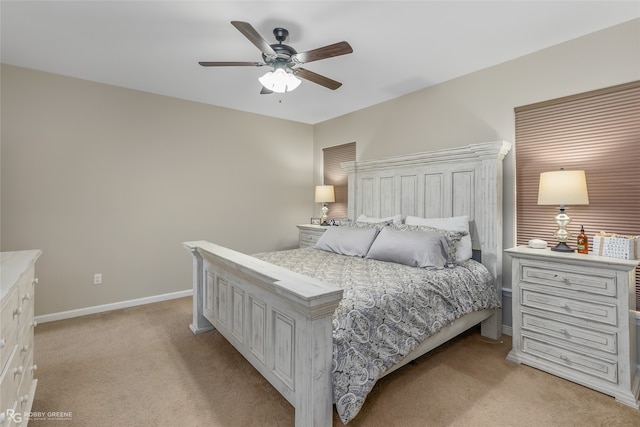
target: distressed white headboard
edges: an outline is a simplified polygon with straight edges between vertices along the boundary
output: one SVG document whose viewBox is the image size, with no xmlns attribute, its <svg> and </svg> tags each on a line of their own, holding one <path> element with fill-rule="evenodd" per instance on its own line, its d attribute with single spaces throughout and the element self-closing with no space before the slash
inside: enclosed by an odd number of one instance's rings
<svg viewBox="0 0 640 427">
<path fill-rule="evenodd" d="M 511 142 L 497 141 L 415 154 L 378 159 L 342 163 L 342 167 L 348 172 L 348 207 L 349 217 L 354 219 L 362 214 L 373 217 L 386 217 L 401 214 L 403 219 L 408 215 L 429 218 L 435 218 L 468 215 L 470 219 L 470 229 L 474 249 L 481 250 L 481 260 L 496 279 L 500 296 L 502 280 L 502 161 L 511 148 Z"/>
</svg>

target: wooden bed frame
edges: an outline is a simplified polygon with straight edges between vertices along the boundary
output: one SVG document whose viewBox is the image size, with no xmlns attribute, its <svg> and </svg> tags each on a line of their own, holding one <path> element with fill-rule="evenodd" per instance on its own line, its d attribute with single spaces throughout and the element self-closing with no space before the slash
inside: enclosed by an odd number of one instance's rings
<svg viewBox="0 0 640 427">
<path fill-rule="evenodd" d="M 341 289 L 206 241 L 184 242 L 193 255 L 193 319 L 190 329 L 196 334 L 216 329 L 294 406 L 296 427 L 331 426 L 333 417 L 332 390 L 332 316 L 342 297 Z M 373 217 L 384 217 L 399 214 L 430 218 L 469 215 L 473 248 L 480 251 L 481 261 L 495 278 L 498 297 L 502 298 L 502 160 L 511 148 L 511 143 L 499 141 L 379 160 L 348 162 L 341 165 L 348 171 L 349 217 L 356 218 L 361 214 Z M 482 335 L 494 339 L 501 337 L 502 311 L 498 309 L 471 313 L 459 319 L 423 342 L 418 348 L 385 374 L 393 371 L 479 323 Z"/>
</svg>

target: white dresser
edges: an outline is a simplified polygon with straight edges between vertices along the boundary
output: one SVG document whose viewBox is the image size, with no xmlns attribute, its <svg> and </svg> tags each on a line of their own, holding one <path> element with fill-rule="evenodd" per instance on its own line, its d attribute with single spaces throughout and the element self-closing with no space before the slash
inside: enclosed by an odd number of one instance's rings
<svg viewBox="0 0 640 427">
<path fill-rule="evenodd" d="M 325 232 L 328 226 L 324 226 L 308 224 L 301 225 L 297 225 L 299 232 L 299 248 L 314 246 L 317 241 L 321 235 Z"/>
<path fill-rule="evenodd" d="M 33 358 L 34 330 L 36 323 L 34 319 L 34 292 L 37 279 L 35 279 L 35 263 L 41 253 L 41 250 L 2 252 L 0 260 L 0 360 L 0 426 L 27 426 L 28 418 L 25 414 L 30 412 L 35 393 L 37 381 L 33 378 L 36 367 Z"/>
<path fill-rule="evenodd" d="M 512 273 L 512 284 L 513 346 L 506 359 L 529 365 L 612 396 L 618 401 L 635 408 L 639 408 L 640 372 L 636 372 L 636 330 L 635 317 L 632 312 L 635 308 L 635 269 L 639 262 L 598 256 L 573 253 L 560 253 L 545 249 L 532 249 L 524 246 L 505 250 L 513 258 Z"/>
</svg>

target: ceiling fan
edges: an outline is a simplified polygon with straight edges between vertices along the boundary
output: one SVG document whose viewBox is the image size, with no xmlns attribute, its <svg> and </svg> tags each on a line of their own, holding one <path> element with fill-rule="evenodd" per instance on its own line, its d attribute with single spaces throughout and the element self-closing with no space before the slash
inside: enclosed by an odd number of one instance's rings
<svg viewBox="0 0 640 427">
<path fill-rule="evenodd" d="M 263 86 L 260 94 L 267 94 L 275 92 L 282 93 L 294 90 L 300 83 L 299 77 L 333 90 L 337 89 L 343 84 L 329 78 L 303 68 L 299 65 L 319 60 L 351 53 L 353 52 L 351 46 L 345 41 L 300 53 L 290 46 L 283 44 L 289 34 L 288 30 L 279 27 L 274 29 L 273 33 L 278 43 L 270 45 L 249 23 L 240 21 L 231 21 L 232 25 L 237 29 L 262 52 L 263 62 L 198 62 L 202 66 L 206 67 L 227 66 L 253 66 L 257 67 L 268 66 L 272 67 L 272 71 L 268 72 L 258 80 Z"/>
</svg>

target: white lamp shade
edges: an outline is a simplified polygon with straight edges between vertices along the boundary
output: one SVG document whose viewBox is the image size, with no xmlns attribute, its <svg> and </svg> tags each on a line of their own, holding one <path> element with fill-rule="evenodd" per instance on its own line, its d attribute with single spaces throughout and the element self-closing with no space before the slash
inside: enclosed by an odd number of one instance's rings
<svg viewBox="0 0 640 427">
<path fill-rule="evenodd" d="M 335 202 L 335 194 L 333 185 L 324 185 L 320 186 L 315 186 L 315 202 L 320 203 L 331 203 Z"/>
<path fill-rule="evenodd" d="M 569 205 L 588 205 L 589 203 L 585 172 L 580 170 L 576 171 L 571 171 L 559 170 L 561 171 L 544 172 L 540 174 L 538 198 L 538 205 L 556 205 L 560 206 Z"/>
<path fill-rule="evenodd" d="M 258 79 L 259 81 L 265 88 L 277 93 L 283 93 L 292 91 L 300 85 L 301 81 L 291 73 L 287 73 L 283 68 L 279 68 L 272 72 L 268 72 Z"/>
</svg>

